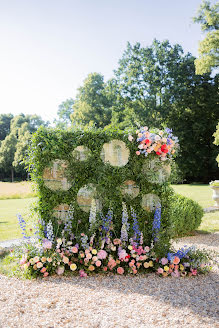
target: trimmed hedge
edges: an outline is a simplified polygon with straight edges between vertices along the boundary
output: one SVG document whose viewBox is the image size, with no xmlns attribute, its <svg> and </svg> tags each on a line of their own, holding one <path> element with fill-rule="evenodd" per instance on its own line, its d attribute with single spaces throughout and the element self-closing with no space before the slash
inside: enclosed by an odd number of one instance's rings
<svg viewBox="0 0 219 328">
<path fill-rule="evenodd" d="M 204 214 L 202 207 L 196 202 L 188 198 L 178 194 L 173 194 L 170 198 L 170 207 L 169 211 L 172 235 L 172 237 L 183 236 L 193 231 L 198 228 L 201 223 L 201 220 Z"/>
</svg>

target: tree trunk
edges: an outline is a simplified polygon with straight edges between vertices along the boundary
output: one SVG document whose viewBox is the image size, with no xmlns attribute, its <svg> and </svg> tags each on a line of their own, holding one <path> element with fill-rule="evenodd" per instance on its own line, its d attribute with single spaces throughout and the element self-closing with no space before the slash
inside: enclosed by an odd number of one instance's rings
<svg viewBox="0 0 219 328">
<path fill-rule="evenodd" d="M 11 171 L 11 179 L 13 183 L 14 181 L 14 170 L 12 166 Z"/>
</svg>

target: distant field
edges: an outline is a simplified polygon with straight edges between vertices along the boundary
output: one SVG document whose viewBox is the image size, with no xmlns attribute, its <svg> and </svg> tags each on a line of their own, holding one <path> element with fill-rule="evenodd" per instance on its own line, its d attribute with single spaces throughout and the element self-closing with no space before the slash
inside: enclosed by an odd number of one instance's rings
<svg viewBox="0 0 219 328">
<path fill-rule="evenodd" d="M 35 193 L 32 188 L 33 184 L 31 182 L 27 181 L 22 181 L 24 182 L 16 182 L 12 183 L 8 182 L 0 182 L 0 199 L 11 199 L 26 198 L 35 197 Z"/>
</svg>

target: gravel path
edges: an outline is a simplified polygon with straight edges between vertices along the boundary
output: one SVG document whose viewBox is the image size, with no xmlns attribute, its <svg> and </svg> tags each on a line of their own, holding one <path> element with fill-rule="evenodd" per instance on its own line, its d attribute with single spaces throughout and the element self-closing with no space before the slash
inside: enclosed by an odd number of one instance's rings
<svg viewBox="0 0 219 328">
<path fill-rule="evenodd" d="M 56 277 L 39 280 L 25 281 L 13 278 L 8 278 L 0 275 L 0 328 L 27 328 L 32 327 L 59 328 L 66 327 L 70 328 L 79 327 L 95 328 L 99 327 L 132 328 L 174 327 L 211 328 L 219 327 L 219 307 L 218 298 L 219 272 L 216 268 L 209 275 L 189 278 L 160 278 L 153 274 L 142 276 L 96 276 L 85 278 L 73 277 L 69 278 L 61 277 Z M 182 246 L 194 243 L 198 246 L 218 250 L 219 234 L 211 234 L 184 238 L 178 241 L 178 245 Z"/>
</svg>

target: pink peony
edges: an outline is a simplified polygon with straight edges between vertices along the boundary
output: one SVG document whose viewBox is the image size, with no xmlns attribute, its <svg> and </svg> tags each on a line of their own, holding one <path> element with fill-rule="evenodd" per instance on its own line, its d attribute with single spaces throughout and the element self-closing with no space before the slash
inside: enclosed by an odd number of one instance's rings
<svg viewBox="0 0 219 328">
<path fill-rule="evenodd" d="M 124 269 L 122 267 L 118 267 L 117 269 L 117 273 L 121 275 L 124 273 Z"/>
<path fill-rule="evenodd" d="M 162 258 L 161 260 L 161 264 L 164 265 L 166 265 L 168 263 L 168 259 L 166 258 Z"/>
<path fill-rule="evenodd" d="M 101 250 L 97 253 L 97 257 L 100 259 L 106 259 L 107 255 L 107 252 L 105 250 Z"/>
</svg>

